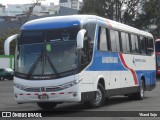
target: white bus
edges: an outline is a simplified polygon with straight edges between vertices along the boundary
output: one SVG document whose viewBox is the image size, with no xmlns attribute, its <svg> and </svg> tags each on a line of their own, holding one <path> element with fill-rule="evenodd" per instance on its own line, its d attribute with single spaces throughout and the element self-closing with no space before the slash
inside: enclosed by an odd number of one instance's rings
<svg viewBox="0 0 160 120">
<path fill-rule="evenodd" d="M 21 27 L 21 31 L 17 37 L 17 42 L 15 56 L 15 63 L 14 92 L 15 100 L 19 103 L 36 103 L 43 109 L 53 109 L 57 104 L 65 102 L 83 102 L 93 107 L 98 107 L 103 105 L 106 97 L 118 95 L 123 95 L 138 99 L 144 99 L 144 92 L 152 90 L 156 85 L 156 70 L 154 45 L 153 36 L 149 33 L 137 29 L 102 17 L 87 15 L 73 15 L 71 16 L 49 17 L 31 21 L 26 23 Z"/>
</svg>

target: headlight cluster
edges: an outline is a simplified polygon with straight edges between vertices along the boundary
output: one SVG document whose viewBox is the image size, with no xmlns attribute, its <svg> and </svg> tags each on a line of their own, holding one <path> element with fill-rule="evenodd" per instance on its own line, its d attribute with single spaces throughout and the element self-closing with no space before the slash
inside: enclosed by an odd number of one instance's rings
<svg viewBox="0 0 160 120">
<path fill-rule="evenodd" d="M 24 90 L 28 87 L 15 83 L 14 82 L 14 86 L 17 88 L 21 90 Z"/>
<path fill-rule="evenodd" d="M 61 88 L 61 90 L 66 89 L 73 86 L 77 85 L 82 79 L 78 79 L 80 80 L 75 80 L 71 82 L 63 84 L 57 87 Z"/>
</svg>

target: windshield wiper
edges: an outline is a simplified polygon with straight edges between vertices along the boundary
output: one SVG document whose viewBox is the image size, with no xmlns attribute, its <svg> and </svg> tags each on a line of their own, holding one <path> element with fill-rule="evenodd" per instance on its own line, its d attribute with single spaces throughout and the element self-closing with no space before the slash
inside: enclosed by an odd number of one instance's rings
<svg viewBox="0 0 160 120">
<path fill-rule="evenodd" d="M 52 69 L 55 73 L 58 78 L 60 76 L 55 67 L 51 61 L 50 57 L 46 55 L 46 57 Z"/>
<path fill-rule="evenodd" d="M 42 57 L 42 51 L 41 53 L 36 60 L 30 69 L 26 77 L 29 79 L 30 75 L 35 71 L 37 64 L 38 66 L 38 62 Z"/>
</svg>

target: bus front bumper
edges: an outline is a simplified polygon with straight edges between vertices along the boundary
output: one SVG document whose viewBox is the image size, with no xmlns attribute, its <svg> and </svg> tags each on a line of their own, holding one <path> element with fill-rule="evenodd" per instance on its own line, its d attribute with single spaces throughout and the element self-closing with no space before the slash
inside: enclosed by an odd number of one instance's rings
<svg viewBox="0 0 160 120">
<path fill-rule="evenodd" d="M 17 103 L 24 103 L 39 102 L 77 102 L 81 101 L 81 94 L 78 90 L 78 86 L 80 85 L 77 85 L 71 88 L 68 88 L 67 90 L 56 92 L 26 92 L 18 89 L 14 87 L 14 91 L 16 91 L 14 95 L 15 95 L 15 99 Z"/>
<path fill-rule="evenodd" d="M 77 102 L 81 101 L 81 93 L 80 88 L 81 88 L 80 84 L 78 84 L 76 85 L 71 87 L 60 91 L 52 92 L 28 92 L 21 90 L 14 86 L 14 96 L 17 103 L 28 103 L 45 102 Z"/>
</svg>

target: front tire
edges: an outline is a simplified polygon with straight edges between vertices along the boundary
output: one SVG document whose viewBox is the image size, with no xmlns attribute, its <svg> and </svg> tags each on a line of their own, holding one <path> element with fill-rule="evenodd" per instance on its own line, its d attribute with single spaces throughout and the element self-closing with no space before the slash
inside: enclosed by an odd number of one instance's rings
<svg viewBox="0 0 160 120">
<path fill-rule="evenodd" d="M 98 82 L 98 87 L 96 93 L 96 98 L 95 99 L 91 101 L 88 101 L 84 104 L 86 104 L 90 107 L 95 108 L 102 106 L 105 102 L 105 90 L 103 86 L 99 83 Z"/>
<path fill-rule="evenodd" d="M 56 107 L 57 103 L 47 102 L 38 102 L 37 104 L 41 109 L 48 110 L 52 110 Z"/>
</svg>

